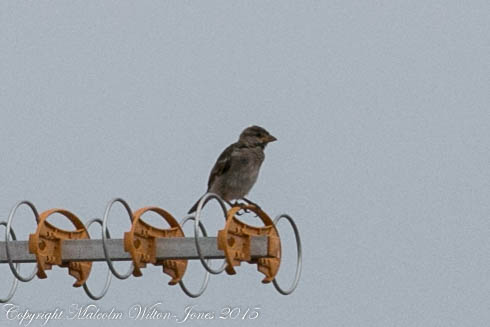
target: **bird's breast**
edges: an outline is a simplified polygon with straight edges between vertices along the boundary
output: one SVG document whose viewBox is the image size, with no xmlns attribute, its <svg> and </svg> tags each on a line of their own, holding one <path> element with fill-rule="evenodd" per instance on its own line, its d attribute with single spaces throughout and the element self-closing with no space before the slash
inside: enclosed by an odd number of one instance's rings
<svg viewBox="0 0 490 327">
<path fill-rule="evenodd" d="M 257 180 L 260 168 L 263 161 L 263 156 L 250 149 L 245 149 L 242 151 L 236 152 L 232 155 L 230 169 L 225 174 L 221 175 L 213 186 L 211 191 L 215 191 L 227 200 L 243 198 L 251 189 Z"/>
</svg>

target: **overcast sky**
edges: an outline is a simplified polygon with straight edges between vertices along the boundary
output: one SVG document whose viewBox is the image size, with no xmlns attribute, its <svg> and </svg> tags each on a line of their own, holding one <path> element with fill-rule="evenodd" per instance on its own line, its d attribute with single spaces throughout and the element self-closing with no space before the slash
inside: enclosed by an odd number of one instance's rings
<svg viewBox="0 0 490 327">
<path fill-rule="evenodd" d="M 159 309 L 183 316 L 185 307 L 194 304 L 197 311 L 218 313 L 227 308 L 261 308 L 257 320 L 214 320 L 185 322 L 192 326 L 303 326 L 487 326 L 490 319 L 490 172 L 490 5 L 488 1 L 392 1 L 68 1 L 1 1 L 0 6 L 0 147 L 2 158 L 0 173 L 0 217 L 5 218 L 17 200 L 30 199 L 41 212 L 57 206 L 71 210 L 83 220 L 102 216 L 108 200 L 119 195 L 135 209 L 148 205 L 162 206 L 179 219 L 205 190 L 209 171 L 223 148 L 235 141 L 242 129 L 254 123 L 263 126 L 279 139 L 267 148 L 260 178 L 249 196 L 272 216 L 285 212 L 295 217 L 303 238 L 304 272 L 297 291 L 288 297 L 278 294 L 271 285 L 263 285 L 255 267 L 243 263 L 236 276 L 212 276 L 207 292 L 197 300 L 186 297 L 177 286 L 170 287 L 160 268 L 148 267 L 141 278 L 114 280 L 107 296 L 96 304 L 105 312 L 113 308 L 126 313 L 123 321 L 104 321 L 103 326 L 133 326 L 127 311 L 134 305 L 159 305 Z M 73 279 L 64 268 L 48 271 L 48 279 L 22 283 L 12 301 L 23 310 L 46 311 L 93 303 L 82 290 L 71 287 Z M 294 237 L 286 223 L 280 223 L 285 257 L 278 278 L 286 287 L 294 273 Z M 36 227 L 27 209 L 20 210 L 13 227 L 20 238 L 26 240 Z M 110 224 L 113 237 L 120 238 L 130 225 L 120 206 L 114 210 Z M 223 220 L 213 203 L 204 218 L 211 235 L 222 226 Z M 194 261 L 184 279 L 196 290 L 204 270 Z M 97 263 L 89 281 L 95 292 L 103 284 L 106 265 Z M 11 276 L 6 264 L 0 267 L 0 290 L 5 296 Z M 178 325 L 175 321 L 142 320 L 141 326 Z M 69 326 L 97 326 L 95 321 L 73 320 Z M 18 326 L 19 320 L 9 321 L 1 311 L 2 326 Z M 49 322 L 48 326 L 66 326 L 67 320 Z M 96 225 L 90 231 L 95 239 L 101 236 Z M 123 272 L 128 263 L 116 265 Z M 32 264 L 21 270 L 27 274 Z"/>
</svg>

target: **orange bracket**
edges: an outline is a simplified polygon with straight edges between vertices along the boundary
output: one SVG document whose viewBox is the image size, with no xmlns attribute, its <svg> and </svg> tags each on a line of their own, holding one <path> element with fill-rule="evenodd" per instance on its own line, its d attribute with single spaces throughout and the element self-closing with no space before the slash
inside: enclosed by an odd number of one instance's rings
<svg viewBox="0 0 490 327">
<path fill-rule="evenodd" d="M 281 254 L 281 246 L 278 232 L 273 222 L 267 214 L 258 207 L 251 205 L 235 206 L 229 209 L 224 229 L 218 232 L 218 248 L 224 251 L 227 264 L 226 271 L 229 274 L 236 274 L 234 266 L 239 266 L 243 260 L 252 264 L 257 264 L 257 269 L 266 276 L 261 282 L 268 283 L 274 279 L 279 269 Z M 250 249 L 250 241 L 252 236 L 268 236 L 268 257 L 252 259 Z M 242 209 L 246 209 L 255 213 L 264 223 L 265 227 L 257 227 L 248 225 L 236 218 L 235 214 Z"/>
<path fill-rule="evenodd" d="M 37 276 L 41 279 L 48 278 L 45 271 L 51 269 L 53 265 L 57 265 L 61 267 L 67 267 L 71 276 L 75 277 L 77 281 L 72 286 L 79 287 L 85 283 L 89 276 L 91 270 L 92 262 L 72 262 L 62 263 L 62 248 L 63 240 L 82 239 L 88 239 L 90 238 L 86 228 L 79 218 L 69 211 L 62 209 L 50 209 L 40 214 L 37 228 L 35 233 L 29 235 L 29 252 L 36 255 L 38 269 Z M 69 231 L 58 228 L 47 222 L 47 219 L 51 214 L 59 213 L 71 221 L 76 229 L 73 231 Z"/>
<path fill-rule="evenodd" d="M 133 274 L 136 278 L 142 275 L 141 268 L 145 268 L 147 263 L 151 263 L 154 265 L 163 265 L 163 272 L 172 277 L 168 285 L 175 285 L 181 280 L 185 272 L 187 265 L 187 260 L 181 259 L 171 259 L 157 260 L 156 255 L 156 240 L 160 238 L 185 237 L 184 233 L 179 224 L 172 215 L 163 209 L 156 207 L 144 207 L 133 213 L 133 222 L 130 231 L 124 234 L 124 247 L 125 251 L 130 253 L 132 258 L 134 267 Z M 140 216 L 149 211 L 155 212 L 160 215 L 171 227 L 167 229 L 161 229 L 150 225 L 142 220 Z"/>
</svg>

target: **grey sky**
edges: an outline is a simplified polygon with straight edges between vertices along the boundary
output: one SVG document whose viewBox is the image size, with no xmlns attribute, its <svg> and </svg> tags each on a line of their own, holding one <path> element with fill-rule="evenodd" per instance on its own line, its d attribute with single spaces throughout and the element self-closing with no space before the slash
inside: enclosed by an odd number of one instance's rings
<svg viewBox="0 0 490 327">
<path fill-rule="evenodd" d="M 124 311 L 135 304 L 149 305 L 162 301 L 161 308 L 181 315 L 185 306 L 195 304 L 200 311 L 218 311 L 224 307 L 262 307 L 258 320 L 193 322 L 188 325 L 295 326 L 299 324 L 337 326 L 486 326 L 490 320 L 489 154 L 490 126 L 490 6 L 488 1 L 205 1 L 156 1 L 0 2 L 0 131 L 2 162 L 0 172 L 0 216 L 4 218 L 17 200 L 31 199 L 40 210 L 64 206 L 85 220 L 101 216 L 108 200 L 120 195 L 135 209 L 147 205 L 160 205 L 180 219 L 206 188 L 208 173 L 218 155 L 247 125 L 260 124 L 279 139 L 266 149 L 266 158 L 259 180 L 250 196 L 272 216 L 286 211 L 296 219 L 304 241 L 304 268 L 302 280 L 294 295 L 283 297 L 270 285 L 264 286 L 253 266 L 241 265 L 236 276 L 213 276 L 206 294 L 197 300 L 187 298 L 178 287 L 169 287 L 159 268 L 147 268 L 143 277 L 114 282 L 99 307 Z M 67 309 L 71 303 L 91 303 L 81 289 L 74 289 L 65 269 L 53 269 L 47 279 L 21 284 L 13 302 L 31 310 Z M 292 278 L 294 254 L 293 236 L 284 223 L 281 227 L 287 252 L 279 278 L 285 284 Z M 35 226 L 26 209 L 13 225 L 24 240 Z M 129 225 L 122 209 L 110 217 L 114 236 L 119 238 Z M 185 280 L 197 288 L 202 269 L 194 262 Z M 106 267 L 97 263 L 89 283 L 101 287 Z M 206 220 L 210 230 L 221 228 L 221 216 L 209 214 Z M 134 321 L 105 322 L 104 326 L 130 326 Z M 171 324 L 175 322 L 142 321 L 141 326 Z M 78 320 L 71 326 L 95 326 L 95 322 Z M 17 325 L 1 314 L 2 325 Z M 6 265 L 1 266 L 0 273 L 11 278 Z M 7 290 L 7 281 L 1 278 L 2 296 Z M 66 321 L 48 324 L 63 327 Z M 90 231 L 99 237 L 96 226 Z"/>
</svg>

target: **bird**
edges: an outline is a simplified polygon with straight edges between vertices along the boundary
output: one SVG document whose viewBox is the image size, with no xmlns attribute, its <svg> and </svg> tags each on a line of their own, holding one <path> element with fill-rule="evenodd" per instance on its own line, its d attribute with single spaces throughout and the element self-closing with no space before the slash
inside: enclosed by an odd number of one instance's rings
<svg viewBox="0 0 490 327">
<path fill-rule="evenodd" d="M 244 129 L 241 133 L 237 142 L 230 145 L 220 154 L 209 175 L 207 193 L 212 193 L 216 194 L 231 205 L 231 201 L 240 199 L 255 205 L 253 202 L 245 198 L 257 180 L 260 168 L 265 158 L 264 149 L 268 144 L 277 140 L 277 138 L 273 136 L 265 129 L 257 125 L 253 125 Z M 190 214 L 196 211 L 201 197 L 192 207 L 187 214 Z"/>
</svg>

